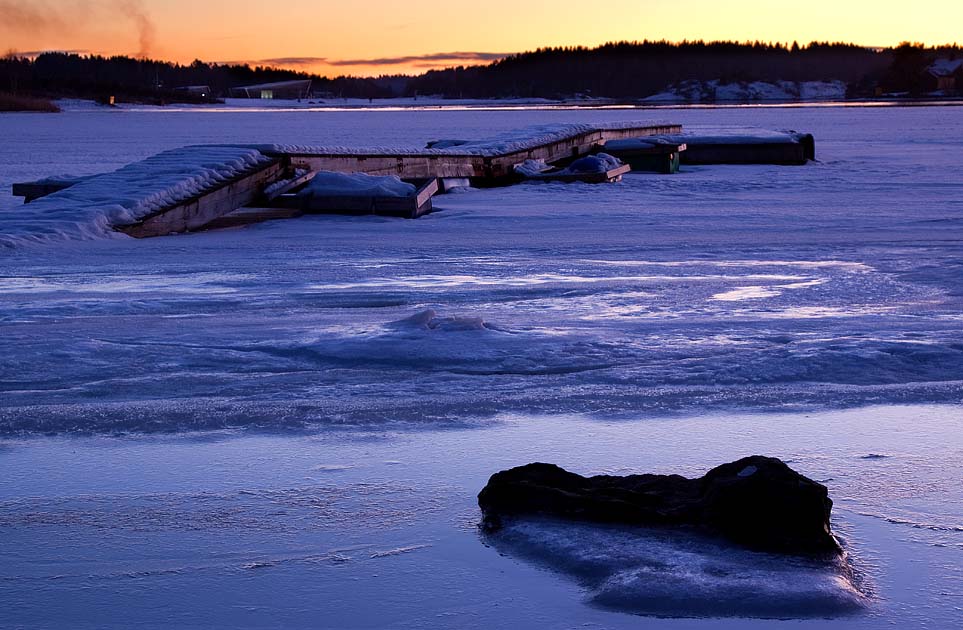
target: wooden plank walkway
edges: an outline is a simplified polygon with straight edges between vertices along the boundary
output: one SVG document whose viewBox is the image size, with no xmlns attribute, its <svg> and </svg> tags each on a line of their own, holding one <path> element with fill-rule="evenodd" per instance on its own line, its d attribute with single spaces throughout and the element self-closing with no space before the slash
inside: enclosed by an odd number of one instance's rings
<svg viewBox="0 0 963 630">
<path fill-rule="evenodd" d="M 117 230 L 137 238 L 151 237 L 202 229 L 213 221 L 255 201 L 263 192 L 266 187 L 280 178 L 284 171 L 282 161 L 275 159 L 251 171 L 246 172 L 226 182 L 221 186 L 170 206 L 158 209 L 134 224 L 113 226 Z"/>
<path fill-rule="evenodd" d="M 595 129 L 576 133 L 528 148 L 496 155 L 472 154 L 469 146 L 448 153 L 438 150 L 404 154 L 372 152 L 345 153 L 341 152 L 264 152 L 269 155 L 290 159 L 292 166 L 312 171 L 321 170 L 348 173 L 358 172 L 373 175 L 395 175 L 404 179 L 437 178 L 471 178 L 475 185 L 488 186 L 508 183 L 514 179 L 514 166 L 527 160 L 543 160 L 549 164 L 585 155 L 603 147 L 607 141 L 680 133 L 682 126 L 673 124 L 641 124 L 632 126 Z"/>
<path fill-rule="evenodd" d="M 375 150 L 305 151 L 263 148 L 256 149 L 269 160 L 205 191 L 157 209 L 134 223 L 114 226 L 117 230 L 138 238 L 199 230 L 212 226 L 235 225 L 311 212 L 335 212 L 416 218 L 432 211 L 431 197 L 440 191 L 439 179 L 468 179 L 475 186 L 507 185 L 516 182 L 515 166 L 528 160 L 542 160 L 551 165 L 602 150 L 607 141 L 680 133 L 680 124 L 615 123 L 596 127 L 581 125 L 566 126 L 546 132 L 536 128 L 536 133 L 515 141 L 510 138 L 444 150 L 400 151 L 395 153 Z M 421 180 L 416 194 L 409 198 L 353 197 L 344 196 L 312 197 L 309 203 L 291 193 L 304 185 L 319 171 L 397 176 L 405 180 Z M 59 182 L 54 186 L 43 181 L 14 185 L 15 194 L 25 196 L 28 201 L 71 187 L 71 182 Z M 628 167 L 621 171 L 598 174 L 598 181 L 617 181 Z M 572 178 L 587 182 L 586 175 Z"/>
</svg>

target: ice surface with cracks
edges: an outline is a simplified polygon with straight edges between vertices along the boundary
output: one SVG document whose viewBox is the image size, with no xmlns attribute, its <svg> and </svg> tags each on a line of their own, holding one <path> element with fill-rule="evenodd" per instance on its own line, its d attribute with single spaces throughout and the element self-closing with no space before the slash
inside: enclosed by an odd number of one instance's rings
<svg viewBox="0 0 963 630">
<path fill-rule="evenodd" d="M 317 627 L 320 619 L 338 628 L 593 627 L 717 630 L 773 628 L 769 620 L 709 616 L 684 619 L 618 614 L 672 585 L 730 597 L 741 583 L 771 593 L 777 605 L 814 594 L 787 625 L 803 630 L 956 629 L 960 597 L 961 356 L 963 185 L 950 175 L 961 168 L 963 120 L 951 107 L 677 110 L 672 117 L 684 124 L 806 130 L 820 141 L 822 161 L 802 167 L 684 167 L 677 176 L 631 175 L 613 186 L 544 184 L 439 197 L 436 213 L 418 221 L 319 216 L 179 237 L 23 243 L 0 252 L 0 526 L 3 530 L 0 594 L 0 625 L 65 626 Z M 577 562 L 611 549 L 625 564 L 600 563 L 612 580 L 572 581 L 567 568 L 519 561 L 480 544 L 475 495 L 494 471 L 542 459 L 593 474 L 676 473 L 691 476 L 753 452 L 770 453 L 831 488 L 835 528 L 878 593 L 860 614 L 821 619 L 841 586 L 803 568 L 787 572 L 757 559 L 737 559 L 710 549 L 675 556 L 679 543 L 643 548 L 585 535 L 564 558 Z M 232 113 L 98 110 L 52 116 L 0 115 L 0 188 L 54 173 L 96 174 L 193 142 L 422 147 L 429 137 L 482 138 L 524 126 L 620 120 L 622 111 Z M 679 591 L 674 614 L 697 615 L 708 603 Z M 537 556 L 559 531 L 526 532 Z M 0 213 L 23 209 L 4 194 Z"/>
</svg>

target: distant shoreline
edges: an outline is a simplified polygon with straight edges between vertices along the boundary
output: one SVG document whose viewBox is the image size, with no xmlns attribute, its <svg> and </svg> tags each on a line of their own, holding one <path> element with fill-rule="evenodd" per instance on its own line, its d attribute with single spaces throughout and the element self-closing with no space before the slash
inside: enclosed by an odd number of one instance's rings
<svg viewBox="0 0 963 630">
<path fill-rule="evenodd" d="M 84 111 L 198 111 L 221 112 L 288 111 L 343 111 L 454 110 L 467 109 L 490 110 L 521 110 L 558 109 L 562 110 L 599 109 L 651 110 L 670 109 L 720 109 L 754 107 L 766 108 L 841 107 L 900 107 L 963 106 L 963 97 L 894 97 L 835 99 L 718 100 L 711 102 L 690 102 L 683 100 L 608 99 L 604 98 L 592 99 L 494 98 L 490 99 L 458 99 L 438 97 L 365 99 L 354 98 L 336 99 L 269 100 L 253 99 L 228 99 L 215 103 L 170 103 L 161 105 L 149 103 L 123 103 L 108 105 L 89 99 L 61 98 L 39 98 L 27 96 L 16 96 L 0 93 L 0 113 L 54 113 Z"/>
<path fill-rule="evenodd" d="M 58 99 L 50 102 L 61 112 L 117 110 L 122 111 L 192 112 L 203 111 L 209 112 L 354 111 L 454 110 L 467 109 L 490 110 L 522 110 L 557 109 L 561 110 L 600 109 L 650 110 L 671 109 L 723 109 L 752 107 L 769 108 L 840 107 L 902 107 L 957 106 L 963 105 L 963 98 L 882 98 L 864 99 L 722 101 L 703 103 L 690 103 L 683 101 L 648 102 L 636 100 L 596 99 L 553 100 L 547 99 L 449 99 L 434 97 L 417 98 L 355 99 L 282 100 L 226 99 L 223 103 L 201 104 L 174 103 L 163 105 L 124 103 L 114 106 L 103 105 L 91 100 L 73 99 Z"/>
</svg>

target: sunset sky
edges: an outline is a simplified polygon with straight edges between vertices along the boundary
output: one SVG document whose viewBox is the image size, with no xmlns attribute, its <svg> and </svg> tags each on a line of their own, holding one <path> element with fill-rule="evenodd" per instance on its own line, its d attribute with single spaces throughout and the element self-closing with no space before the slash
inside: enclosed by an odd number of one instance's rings
<svg viewBox="0 0 963 630">
<path fill-rule="evenodd" d="M 279 2 L 244 0 L 0 0 L 0 52 L 32 53 L 49 49 L 111 54 L 146 55 L 183 62 L 194 60 L 262 63 L 320 72 L 324 74 L 377 74 L 421 72 L 428 68 L 484 62 L 508 53 L 555 45 L 594 45 L 615 40 L 668 39 L 722 39 L 780 41 L 843 40 L 873 46 L 888 46 L 907 40 L 935 44 L 958 42 L 963 32 L 963 1 L 933 0 L 901 4 L 898 10 L 876 0 L 813 0 L 791 3 L 780 0 L 610 0 L 604 3 L 560 0 L 490 0 L 485 3 L 427 0 L 359 0 L 354 2 L 319 0 L 286 0 Z"/>
</svg>

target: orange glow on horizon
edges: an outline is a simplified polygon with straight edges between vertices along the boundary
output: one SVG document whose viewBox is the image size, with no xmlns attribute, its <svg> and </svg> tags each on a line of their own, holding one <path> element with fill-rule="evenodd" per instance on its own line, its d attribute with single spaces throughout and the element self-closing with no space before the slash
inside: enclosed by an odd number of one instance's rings
<svg viewBox="0 0 963 630">
<path fill-rule="evenodd" d="M 210 62 L 236 61 L 310 71 L 330 76 L 420 73 L 428 69 L 488 62 L 498 55 L 535 49 L 542 46 L 592 45 L 621 40 L 722 40 L 782 42 L 844 41 L 871 46 L 890 46 L 906 40 L 932 44 L 958 43 L 963 16 L 963 4 L 957 0 L 934 0 L 898 9 L 883 8 L 873 0 L 816 0 L 792 4 L 762 0 L 732 0 L 726 3 L 707 0 L 689 0 L 684 3 L 666 0 L 611 0 L 599 11 L 586 10 L 585 3 L 565 0 L 516 2 L 493 0 L 482 10 L 465 9 L 465 3 L 410 0 L 402 6 L 394 0 L 367 0 L 364 4 L 331 1 L 287 0 L 280 11 L 271 4 L 244 0 L 86 0 L 66 5 L 58 0 L 0 0 L 0 16 L 0 48 L 13 51 L 70 50 L 103 54 L 141 55 L 186 63 L 198 58 Z"/>
</svg>

